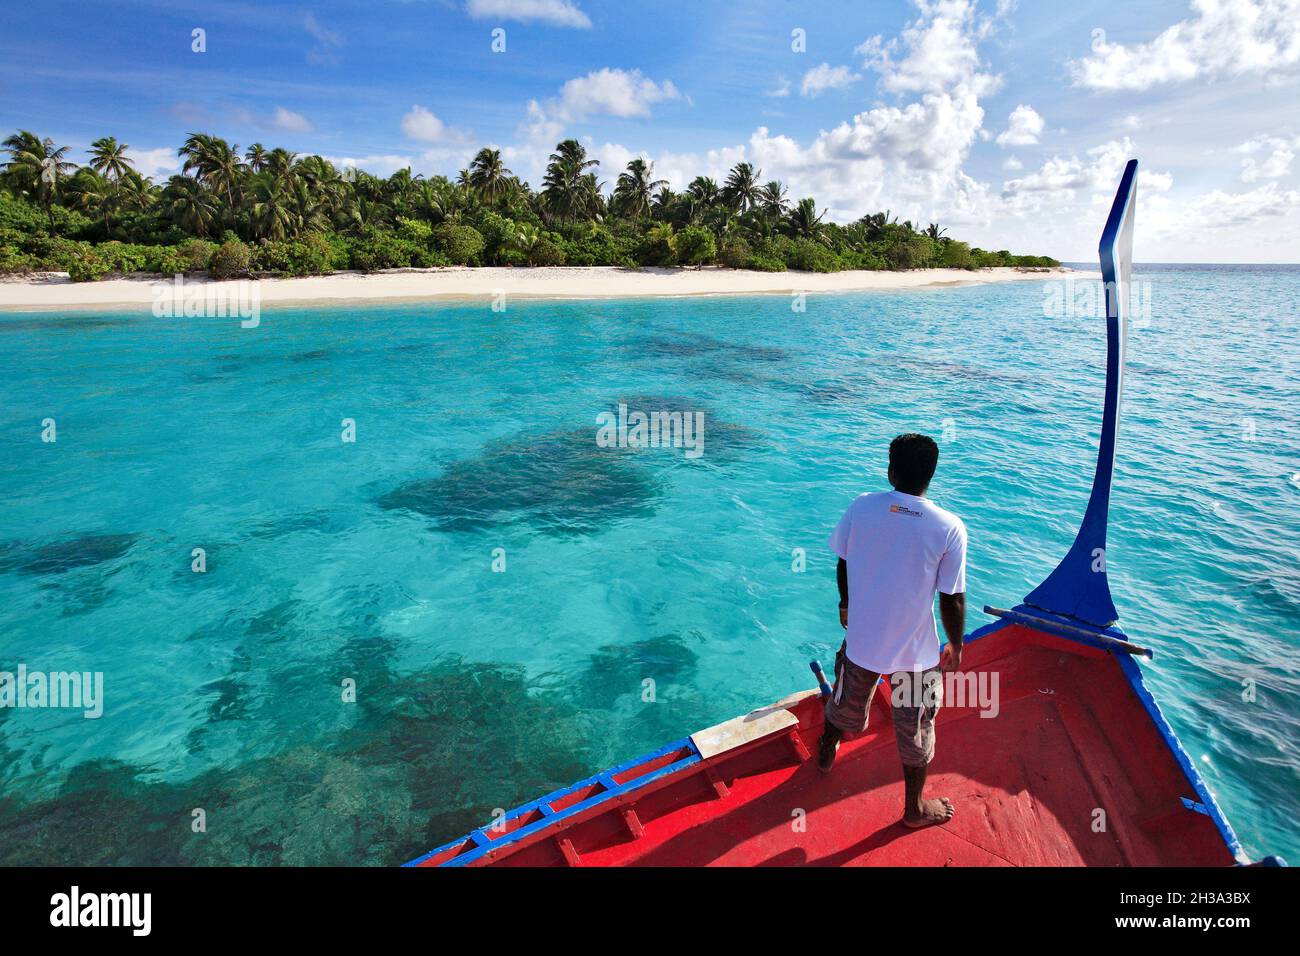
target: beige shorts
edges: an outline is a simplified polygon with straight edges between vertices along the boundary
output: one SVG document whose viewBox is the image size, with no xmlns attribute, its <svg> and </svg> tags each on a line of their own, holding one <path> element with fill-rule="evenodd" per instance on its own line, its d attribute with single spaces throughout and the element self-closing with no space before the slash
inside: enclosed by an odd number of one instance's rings
<svg viewBox="0 0 1300 956">
<path fill-rule="evenodd" d="M 913 673 L 902 672 L 891 675 L 889 687 L 892 719 L 901 762 L 907 767 L 925 767 L 932 761 L 935 747 L 934 721 L 942 701 L 942 678 L 939 669 Z M 846 649 L 843 644 L 836 655 L 834 690 L 825 705 L 825 719 L 849 737 L 866 731 L 871 702 L 881 675 L 858 666 L 847 658 Z"/>
</svg>

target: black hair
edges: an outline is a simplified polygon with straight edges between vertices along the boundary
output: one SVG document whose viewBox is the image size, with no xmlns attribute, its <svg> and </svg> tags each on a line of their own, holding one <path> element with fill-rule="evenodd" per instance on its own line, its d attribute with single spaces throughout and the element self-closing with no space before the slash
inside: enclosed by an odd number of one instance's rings
<svg viewBox="0 0 1300 956">
<path fill-rule="evenodd" d="M 893 471 L 894 484 L 897 489 L 912 492 L 922 492 L 927 488 L 935 472 L 939 456 L 939 450 L 935 440 L 925 435 L 907 432 L 894 438 L 889 447 L 889 464 Z"/>
</svg>

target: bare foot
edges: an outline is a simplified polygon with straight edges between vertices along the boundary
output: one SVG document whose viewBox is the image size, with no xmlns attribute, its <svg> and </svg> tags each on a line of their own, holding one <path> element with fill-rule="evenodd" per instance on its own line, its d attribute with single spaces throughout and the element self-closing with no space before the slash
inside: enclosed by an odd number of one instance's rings
<svg viewBox="0 0 1300 956">
<path fill-rule="evenodd" d="M 951 801 L 947 798 L 921 799 L 919 809 L 911 809 L 906 812 L 902 821 L 904 825 L 910 828 L 917 829 L 946 822 L 952 818 L 955 812 Z"/>
</svg>

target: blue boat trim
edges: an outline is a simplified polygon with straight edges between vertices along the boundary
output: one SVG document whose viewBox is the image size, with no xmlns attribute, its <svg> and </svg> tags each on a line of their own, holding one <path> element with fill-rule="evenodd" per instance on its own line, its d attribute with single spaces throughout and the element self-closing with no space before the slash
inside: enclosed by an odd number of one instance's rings
<svg viewBox="0 0 1300 956">
<path fill-rule="evenodd" d="M 687 737 L 603 771 L 509 811 L 495 823 L 477 829 L 469 835 L 442 845 L 406 863 L 403 867 L 415 867 L 444 852 L 464 844 L 467 839 L 476 843 L 475 848 L 455 856 L 440 865 L 446 867 L 462 866 L 479 859 L 488 853 L 555 826 L 559 822 L 701 762 L 701 757 L 691 738 Z M 623 784 L 619 784 L 613 779 L 616 775 L 677 751 L 688 751 L 687 756 Z M 535 811 L 541 814 L 540 819 L 494 839 L 486 834 L 491 828 Z M 561 810 L 553 809 L 551 803 L 591 786 L 601 786 L 603 791 Z"/>
<path fill-rule="evenodd" d="M 1089 625 L 1107 627 L 1119 619 L 1109 587 L 1105 562 L 1109 501 L 1112 484 L 1122 391 L 1129 283 L 1131 278 L 1132 242 L 1136 204 L 1137 160 L 1130 160 L 1125 167 L 1098 249 L 1107 308 L 1107 357 L 1103 413 L 1095 473 L 1088 503 L 1074 542 L 1057 567 L 1024 599 L 1024 603 Z"/>
<path fill-rule="evenodd" d="M 1232 827 L 1146 685 L 1139 663 L 1131 655 L 1115 655 L 1130 685 L 1155 725 L 1170 751 L 1181 768 L 1206 814 L 1214 823 L 1229 851 L 1239 864 L 1246 864 L 1250 862 Z"/>
</svg>

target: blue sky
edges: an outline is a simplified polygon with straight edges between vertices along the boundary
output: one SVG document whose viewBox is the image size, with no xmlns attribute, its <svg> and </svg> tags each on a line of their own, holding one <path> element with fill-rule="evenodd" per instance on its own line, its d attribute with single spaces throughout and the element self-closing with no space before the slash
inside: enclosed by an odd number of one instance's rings
<svg viewBox="0 0 1300 956">
<path fill-rule="evenodd" d="M 81 151 L 106 133 L 128 142 L 141 169 L 161 180 L 176 170 L 175 148 L 191 130 L 322 155 L 384 174 L 409 163 L 417 172 L 454 174 L 481 144 L 501 146 L 513 171 L 535 183 L 555 141 L 571 135 L 586 142 L 606 182 L 633 156 L 644 155 L 679 189 L 700 172 L 720 179 L 734 162 L 747 158 L 798 196 L 814 195 L 838 222 L 884 208 L 921 222 L 937 221 L 979 245 L 1089 260 L 1122 161 L 1132 154 L 1143 162 L 1137 258 L 1149 261 L 1300 261 L 1300 110 L 1300 0 L 1153 0 L 1130 3 L 928 0 L 861 3 L 711 2 L 600 3 L 593 0 L 380 0 L 282 5 L 184 0 L 43 1 L 0 8 L 0 130 L 29 129 Z M 205 30 L 206 52 L 192 52 L 193 29 Z M 505 52 L 492 52 L 494 29 L 505 30 Z"/>
</svg>

